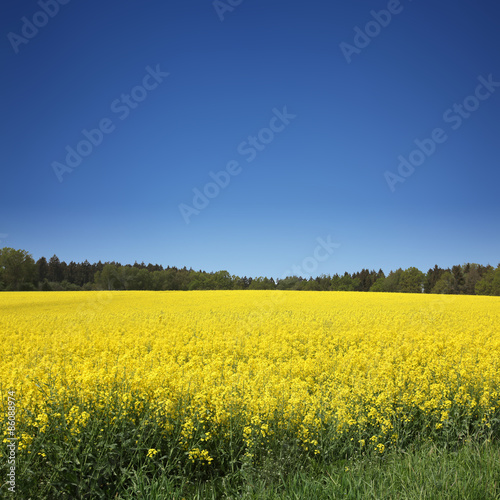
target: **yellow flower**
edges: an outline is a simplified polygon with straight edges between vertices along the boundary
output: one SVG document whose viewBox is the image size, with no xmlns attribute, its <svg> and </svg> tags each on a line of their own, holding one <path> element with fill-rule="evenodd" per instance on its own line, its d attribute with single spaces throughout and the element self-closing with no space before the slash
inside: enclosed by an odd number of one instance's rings
<svg viewBox="0 0 500 500">
<path fill-rule="evenodd" d="M 275 436 L 289 435 L 291 441 L 318 454 L 327 428 L 332 430 L 334 440 L 351 447 L 372 448 L 381 454 L 398 443 L 395 421 L 412 430 L 420 416 L 432 431 L 458 424 L 457 418 L 476 419 L 472 424 L 487 427 L 500 416 L 500 330 L 500 304 L 499 297 L 420 294 L 362 294 L 335 292 L 222 290 L 183 292 L 152 292 L 142 291 L 38 293 L 2 292 L 1 334 L 4 346 L 10 345 L 9 331 L 23 339 L 8 356 L 0 356 L 0 387 L 15 385 L 18 449 L 24 454 L 49 432 L 61 432 L 67 444 L 83 435 L 87 425 L 103 426 L 100 419 L 104 414 L 109 429 L 122 424 L 146 425 L 157 428 L 165 440 L 175 439 L 189 461 L 206 466 L 219 458 L 196 446 L 243 438 L 244 455 L 249 461 L 275 446 Z M 147 450 L 148 459 L 155 457 L 160 450 Z M 2 440 L 13 436 L 6 429 Z M 3 409 L 2 422 L 8 421 Z"/>
</svg>

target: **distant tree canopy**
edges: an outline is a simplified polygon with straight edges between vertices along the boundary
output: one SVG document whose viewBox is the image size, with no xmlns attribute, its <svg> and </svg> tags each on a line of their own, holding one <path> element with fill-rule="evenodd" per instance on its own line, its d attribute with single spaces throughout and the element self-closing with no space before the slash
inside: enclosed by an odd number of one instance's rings
<svg viewBox="0 0 500 500">
<path fill-rule="evenodd" d="M 5 247 L 0 250 L 0 287 L 15 291 L 22 290 L 30 290 L 34 289 L 34 282 L 36 278 L 36 266 L 34 261 L 30 254 L 24 250 L 16 250 L 12 248 Z"/>
<path fill-rule="evenodd" d="M 123 265 L 116 262 L 99 262 L 92 264 L 86 260 L 80 263 L 61 261 L 55 254 L 48 260 L 42 256 L 36 263 L 27 251 L 3 247 L 0 251 L 0 290 L 22 291 L 105 290 L 292 290 L 319 291 L 360 291 L 383 292 L 500 295 L 500 264 L 495 268 L 472 263 L 442 269 L 436 265 L 425 273 L 414 267 L 392 271 L 386 276 L 383 271 L 363 269 L 359 272 L 320 276 L 306 279 L 298 276 L 289 276 L 279 279 L 264 277 L 235 276 L 224 270 L 214 272 L 196 271 L 191 269 L 141 263 Z"/>
</svg>

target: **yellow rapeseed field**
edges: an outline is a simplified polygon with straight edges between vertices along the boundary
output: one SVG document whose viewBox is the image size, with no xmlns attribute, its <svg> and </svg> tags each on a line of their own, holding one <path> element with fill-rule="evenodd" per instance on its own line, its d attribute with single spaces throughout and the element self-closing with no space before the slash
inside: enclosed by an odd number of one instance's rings
<svg viewBox="0 0 500 500">
<path fill-rule="evenodd" d="M 452 431 L 460 437 L 473 429 L 486 431 L 500 414 L 500 301 L 499 297 L 341 292 L 239 291 L 147 292 L 39 292 L 1 293 L 0 300 L 2 427 L 7 420 L 6 391 L 15 391 L 20 453 L 29 453 L 33 442 L 51 429 L 75 437 L 98 416 L 107 415 L 110 428 L 117 418 L 136 418 L 147 410 L 149 422 L 160 430 L 165 439 L 173 439 L 189 460 L 208 467 L 217 456 L 218 442 L 239 438 L 244 456 L 251 457 L 277 439 L 292 438 L 303 451 L 317 456 L 342 443 L 379 453 L 418 432 L 437 439 Z M 154 457 L 159 450 L 149 449 L 146 456 Z"/>
</svg>

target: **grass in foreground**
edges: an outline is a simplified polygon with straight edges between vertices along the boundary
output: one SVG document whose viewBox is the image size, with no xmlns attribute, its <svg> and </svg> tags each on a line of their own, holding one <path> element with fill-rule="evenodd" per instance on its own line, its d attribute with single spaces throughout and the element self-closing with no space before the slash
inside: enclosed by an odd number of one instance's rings
<svg viewBox="0 0 500 500">
<path fill-rule="evenodd" d="M 316 469 L 286 470 L 281 463 L 270 461 L 259 469 L 242 470 L 234 475 L 213 481 L 195 484 L 163 476 L 152 478 L 140 473 L 134 477 L 132 486 L 118 497 L 124 499 L 218 499 L 222 498 L 271 500 L 276 499 L 371 499 L 442 500 L 446 499 L 467 500 L 491 500 L 500 499 L 500 444 L 491 442 L 480 445 L 472 443 L 465 444 L 454 451 L 431 444 L 402 453 L 392 452 L 383 457 L 372 456 L 350 461 L 340 461 L 332 465 Z"/>
</svg>

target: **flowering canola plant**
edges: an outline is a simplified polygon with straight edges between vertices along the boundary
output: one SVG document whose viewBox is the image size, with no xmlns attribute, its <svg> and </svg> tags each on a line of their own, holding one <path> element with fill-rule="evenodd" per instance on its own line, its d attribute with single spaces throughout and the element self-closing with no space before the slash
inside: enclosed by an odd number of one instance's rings
<svg viewBox="0 0 500 500">
<path fill-rule="evenodd" d="M 499 297 L 339 292 L 243 291 L 150 292 L 146 291 L 1 293 L 0 300 L 0 388 L 2 392 L 1 424 L 4 435 L 7 421 L 7 390 L 17 395 L 17 427 L 20 453 L 30 453 L 34 442 L 52 429 L 74 440 L 97 418 L 111 428 L 118 419 L 127 419 L 155 426 L 165 443 L 181 450 L 187 461 L 208 468 L 232 445 L 235 456 L 252 460 L 269 448 L 290 443 L 311 456 L 329 456 L 347 447 L 381 453 L 389 447 L 403 445 L 418 436 L 434 439 L 459 439 L 473 432 L 487 433 L 500 418 L 500 301 Z M 163 454 L 153 446 L 144 451 L 150 461 Z"/>
</svg>

